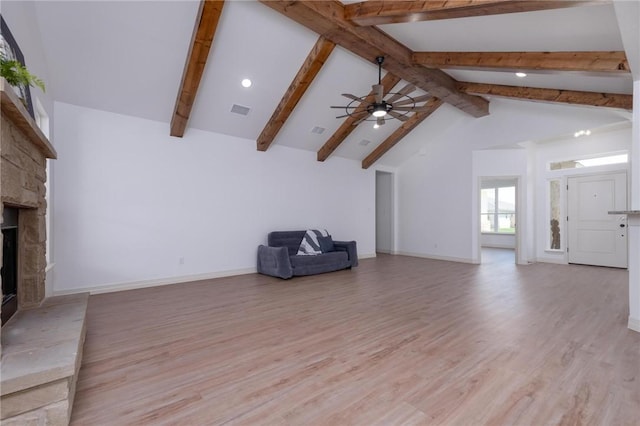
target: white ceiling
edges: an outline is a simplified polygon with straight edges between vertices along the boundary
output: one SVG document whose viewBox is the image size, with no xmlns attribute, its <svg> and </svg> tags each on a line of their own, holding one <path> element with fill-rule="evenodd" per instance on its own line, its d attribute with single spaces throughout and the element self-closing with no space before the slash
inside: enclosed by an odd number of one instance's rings
<svg viewBox="0 0 640 426">
<path fill-rule="evenodd" d="M 168 123 L 171 118 L 198 7 L 198 1 L 38 1 L 36 7 L 41 36 L 46 52 L 54 98 L 59 101 Z M 265 6 L 253 1 L 226 1 L 188 127 L 206 130 L 256 140 L 316 40 L 318 35 Z M 537 12 L 380 26 L 382 30 L 414 50 L 453 51 L 624 50 L 612 4 Z M 343 121 L 334 119 L 341 112 L 328 106 L 346 104 L 340 93 L 366 94 L 378 78 L 375 64 L 337 47 L 277 137 L 275 143 L 316 152 Z M 488 71 L 446 70 L 452 77 L 464 81 L 618 93 L 632 93 L 632 76 L 612 77 L 574 73 L 531 73 L 524 79 L 518 79 L 512 73 Z M 399 126 L 398 120 L 390 120 L 381 129 L 372 129 L 372 123 L 361 124 L 332 155 L 361 160 Z M 401 143 L 381 160 L 392 165 L 401 163 L 405 152 Z M 251 107 L 249 116 L 233 115 L 230 111 L 233 104 Z M 248 76 L 255 84 L 247 90 L 239 82 Z M 326 129 L 322 136 L 310 132 L 315 125 Z M 363 139 L 372 142 L 366 146 L 359 144 Z M 439 116 L 435 114 L 420 126 Z M 513 101 L 516 106 L 527 101 Z"/>
</svg>

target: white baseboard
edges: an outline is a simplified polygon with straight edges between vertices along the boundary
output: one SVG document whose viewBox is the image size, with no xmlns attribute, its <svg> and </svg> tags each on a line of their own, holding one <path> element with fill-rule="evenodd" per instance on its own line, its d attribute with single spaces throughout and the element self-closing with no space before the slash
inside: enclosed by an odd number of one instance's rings
<svg viewBox="0 0 640 426">
<path fill-rule="evenodd" d="M 159 286 L 204 280 L 218 278 L 255 273 L 257 273 L 257 268 L 250 268 L 215 272 L 185 276 L 181 276 L 157 279 L 105 284 L 97 286 L 72 289 L 64 290 L 54 291 L 54 296 L 88 292 L 91 294 L 97 294 Z"/>
<path fill-rule="evenodd" d="M 633 318 L 630 316 L 629 315 L 628 322 L 628 328 L 632 330 L 640 333 L 640 319 Z"/>
<path fill-rule="evenodd" d="M 512 244 L 506 244 L 492 243 L 490 244 L 482 244 L 481 247 L 484 248 L 493 248 L 506 249 L 510 249 L 515 250 L 515 246 Z"/>
<path fill-rule="evenodd" d="M 200 274 L 139 281 L 113 283 L 96 286 L 53 291 L 54 296 L 80 293 L 87 292 L 91 294 L 97 294 L 137 289 L 196 281 L 248 274 L 257 273 L 257 267 L 249 268 Z M 376 258 L 376 252 L 358 255 L 359 259 Z"/>
<path fill-rule="evenodd" d="M 424 258 L 428 259 L 449 261 L 462 263 L 477 264 L 473 259 L 467 258 L 462 258 L 446 256 L 433 255 L 429 254 L 416 253 L 401 251 L 399 251 L 395 254 L 406 256 Z"/>
<path fill-rule="evenodd" d="M 550 258 L 542 257 L 538 257 L 535 259 L 537 263 L 548 263 L 555 264 L 568 265 L 567 261 L 563 259 Z"/>
</svg>

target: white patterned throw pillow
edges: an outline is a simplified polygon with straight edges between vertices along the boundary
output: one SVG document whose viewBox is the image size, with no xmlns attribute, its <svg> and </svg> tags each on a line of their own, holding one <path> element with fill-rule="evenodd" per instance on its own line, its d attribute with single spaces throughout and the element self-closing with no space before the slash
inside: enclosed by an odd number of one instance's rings
<svg viewBox="0 0 640 426">
<path fill-rule="evenodd" d="M 322 236 L 327 237 L 329 235 L 326 229 L 321 231 L 319 230 L 307 230 L 303 238 L 298 251 L 296 255 L 318 255 L 322 253 L 318 240 L 318 236 Z"/>
</svg>

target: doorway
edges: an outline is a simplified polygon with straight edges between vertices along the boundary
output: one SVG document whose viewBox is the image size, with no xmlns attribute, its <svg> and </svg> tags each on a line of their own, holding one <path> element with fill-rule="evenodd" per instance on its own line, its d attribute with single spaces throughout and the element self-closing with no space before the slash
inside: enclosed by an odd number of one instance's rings
<svg viewBox="0 0 640 426">
<path fill-rule="evenodd" d="M 481 177 L 479 184 L 479 199 L 480 203 L 479 216 L 479 253 L 480 263 L 488 262 L 492 263 L 501 262 L 518 263 L 519 234 L 518 229 L 519 216 L 518 211 L 519 177 Z"/>
<path fill-rule="evenodd" d="M 626 215 L 610 215 L 608 211 L 621 211 L 627 209 L 627 179 L 626 172 L 610 173 L 567 178 L 568 230 L 568 263 L 627 268 L 627 230 Z"/>
<path fill-rule="evenodd" d="M 390 254 L 394 251 L 394 236 L 393 215 L 394 211 L 393 204 L 393 174 L 389 172 L 376 171 L 376 252 Z"/>
</svg>

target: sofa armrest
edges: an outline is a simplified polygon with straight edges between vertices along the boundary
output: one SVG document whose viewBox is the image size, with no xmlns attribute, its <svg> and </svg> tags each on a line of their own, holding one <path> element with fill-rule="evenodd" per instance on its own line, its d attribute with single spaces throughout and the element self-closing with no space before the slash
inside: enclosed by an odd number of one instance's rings
<svg viewBox="0 0 640 426">
<path fill-rule="evenodd" d="M 293 270 L 290 261 L 287 247 L 272 247 L 261 245 L 258 247 L 257 266 L 257 271 L 262 274 L 268 275 L 285 279 L 291 278 L 293 275 Z"/>
<path fill-rule="evenodd" d="M 350 262 L 350 266 L 353 267 L 358 266 L 358 262 L 357 249 L 356 241 L 334 241 L 334 246 L 337 251 L 347 251 L 349 260 Z"/>
</svg>

